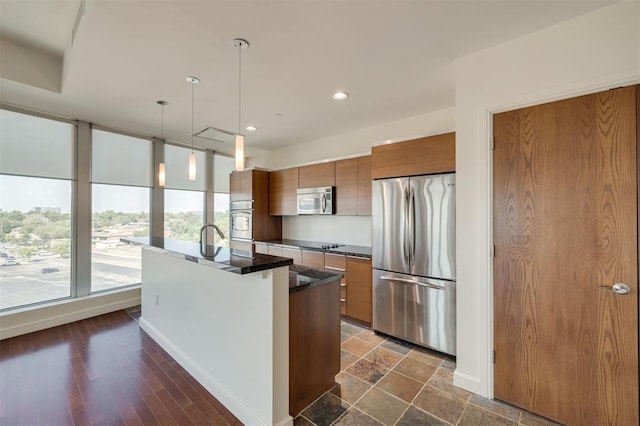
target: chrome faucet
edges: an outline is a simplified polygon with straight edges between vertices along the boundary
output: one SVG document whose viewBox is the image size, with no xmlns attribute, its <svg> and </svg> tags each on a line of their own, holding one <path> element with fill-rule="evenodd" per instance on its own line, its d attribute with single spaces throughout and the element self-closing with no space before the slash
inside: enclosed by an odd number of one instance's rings
<svg viewBox="0 0 640 426">
<path fill-rule="evenodd" d="M 225 237 L 223 233 L 216 224 L 204 224 L 200 229 L 200 242 L 201 246 L 203 242 L 207 238 L 203 238 L 203 233 L 208 227 L 212 227 L 216 230 L 218 235 L 219 235 L 220 239 L 225 239 Z"/>
<path fill-rule="evenodd" d="M 204 224 L 200 229 L 200 242 L 199 240 L 200 247 L 200 251 L 203 257 L 212 257 L 206 254 L 206 239 L 207 238 L 203 238 L 203 234 L 205 230 L 209 227 L 213 227 L 217 232 L 217 233 L 221 239 L 225 239 L 224 235 L 217 225 L 213 224 Z M 220 251 L 221 247 L 218 247 L 213 257 Z M 205 242 L 203 247 L 203 241 Z"/>
</svg>

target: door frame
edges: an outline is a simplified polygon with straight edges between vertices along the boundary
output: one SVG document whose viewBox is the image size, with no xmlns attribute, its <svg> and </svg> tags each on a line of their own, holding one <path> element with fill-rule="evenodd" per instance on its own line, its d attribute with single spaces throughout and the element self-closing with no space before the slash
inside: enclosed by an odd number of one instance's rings
<svg viewBox="0 0 640 426">
<path fill-rule="evenodd" d="M 534 94 L 525 95 L 504 103 L 486 105 L 480 108 L 486 127 L 486 138 L 485 142 L 486 156 L 486 168 L 487 195 L 486 199 L 487 229 L 485 236 L 488 243 L 486 249 L 486 266 L 488 286 L 485 299 L 488 307 L 486 314 L 487 334 L 487 345 L 484 351 L 486 357 L 487 379 L 486 397 L 494 399 L 494 381 L 495 371 L 493 362 L 494 334 L 495 323 L 494 318 L 494 290 L 495 286 L 493 264 L 493 197 L 494 171 L 493 156 L 493 115 L 499 113 L 577 97 L 596 93 L 616 88 L 640 84 L 640 78 L 634 76 L 620 79 L 606 81 L 573 87 L 561 91 L 555 90 L 544 91 Z M 639 169 L 638 178 L 640 181 L 640 158 L 639 159 Z M 638 218 L 640 222 L 640 206 L 639 204 Z M 640 337 L 640 322 L 638 323 L 638 331 Z M 638 189 L 640 192 L 640 182 L 638 182 Z M 640 157 L 640 149 L 637 154 Z M 640 127 L 640 122 L 636 125 Z"/>
</svg>

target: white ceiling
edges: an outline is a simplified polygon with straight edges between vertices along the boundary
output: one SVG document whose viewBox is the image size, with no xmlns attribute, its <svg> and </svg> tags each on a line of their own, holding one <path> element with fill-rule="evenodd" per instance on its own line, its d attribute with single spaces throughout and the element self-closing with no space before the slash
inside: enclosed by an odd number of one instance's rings
<svg viewBox="0 0 640 426">
<path fill-rule="evenodd" d="M 0 0 L 0 37 L 21 45 L 25 49 L 65 56 L 66 65 L 60 94 L 4 78 L 0 79 L 0 101 L 152 136 L 160 136 L 161 109 L 155 102 L 160 99 L 170 102 L 164 112 L 165 138 L 178 142 L 191 143 L 191 88 L 184 78 L 192 74 L 202 80 L 195 88 L 194 131 L 207 125 L 236 132 L 238 124 L 238 52 L 230 42 L 238 36 L 247 39 L 251 46 L 242 52 L 242 127 L 253 123 L 259 131 L 246 134 L 247 153 L 295 144 L 453 106 L 454 102 L 453 59 L 613 3 L 615 1 L 565 0 L 538 1 L 534 0 L 328 1 L 86 0 L 84 18 L 73 46 L 69 40 L 81 0 Z M 219 144 L 195 137 L 195 145 L 229 153 L 233 151 L 231 144 Z M 347 91 L 352 96 L 344 102 L 335 102 L 330 95 L 337 90 Z"/>
</svg>

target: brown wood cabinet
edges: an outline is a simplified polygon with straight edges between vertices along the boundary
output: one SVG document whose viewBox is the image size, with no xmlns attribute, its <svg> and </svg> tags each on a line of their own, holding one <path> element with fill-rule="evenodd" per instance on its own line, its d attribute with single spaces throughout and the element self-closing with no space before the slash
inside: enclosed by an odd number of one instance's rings
<svg viewBox="0 0 640 426">
<path fill-rule="evenodd" d="M 257 243 L 256 241 L 255 246 L 255 251 L 256 253 L 265 254 L 269 254 L 268 249 L 269 246 L 267 244 Z"/>
<path fill-rule="evenodd" d="M 269 192 L 270 172 L 263 170 L 257 170 L 253 169 L 230 173 L 230 201 L 242 201 L 253 200 L 253 239 L 263 241 L 282 238 L 282 225 L 281 218 L 275 217 L 269 215 Z"/>
<path fill-rule="evenodd" d="M 283 257 L 283 251 L 282 247 L 270 245 L 269 247 L 268 245 L 268 254 L 270 255 Z"/>
<path fill-rule="evenodd" d="M 298 168 L 290 168 L 288 169 L 278 170 L 270 172 L 270 178 L 268 191 L 269 197 L 269 214 L 277 216 L 290 215 L 297 215 L 297 199 L 298 177 Z"/>
<path fill-rule="evenodd" d="M 337 215 L 358 215 L 358 161 L 356 157 L 351 159 L 339 160 L 335 162 L 335 172 L 336 192 L 335 196 L 336 204 L 335 209 Z"/>
<path fill-rule="evenodd" d="M 343 278 L 340 281 L 340 311 L 341 315 L 347 315 L 347 286 L 346 263 L 346 256 L 338 254 L 330 253 L 325 253 L 325 269 L 334 270 L 340 272 L 344 274 Z"/>
<path fill-rule="evenodd" d="M 302 254 L 300 249 L 283 247 L 282 250 L 282 256 L 284 257 L 291 258 L 293 259 L 293 263 L 297 265 L 302 265 Z"/>
<path fill-rule="evenodd" d="M 242 201 L 253 200 L 253 181 L 254 177 L 253 170 L 247 170 L 243 171 L 235 171 L 230 174 L 230 201 Z M 256 179 L 260 179 L 261 177 L 256 176 Z M 269 179 L 267 175 L 265 179 Z"/>
<path fill-rule="evenodd" d="M 340 316 L 338 301 L 340 292 L 339 281 L 337 281 L 289 294 L 289 413 L 294 417 L 302 410 L 326 391 L 335 385 L 335 376 L 340 372 Z"/>
<path fill-rule="evenodd" d="M 322 163 L 299 167 L 298 176 L 298 188 L 323 187 L 336 185 L 335 176 L 335 162 L 326 162 Z"/>
<path fill-rule="evenodd" d="M 372 265 L 370 259 L 348 256 L 346 256 L 346 274 L 347 280 L 346 291 L 346 315 L 362 322 L 368 325 L 372 323 Z"/>
<path fill-rule="evenodd" d="M 396 143 L 372 147 L 372 179 L 406 176 L 429 174 L 451 172 L 455 171 L 455 132 L 443 134 Z"/>
<path fill-rule="evenodd" d="M 301 250 L 302 256 L 302 265 L 314 268 L 318 268 L 321 269 L 325 267 L 324 253 L 322 252 L 305 250 Z"/>
<path fill-rule="evenodd" d="M 371 216 L 372 200 L 372 155 L 357 157 L 357 215 L 364 216 Z"/>
</svg>

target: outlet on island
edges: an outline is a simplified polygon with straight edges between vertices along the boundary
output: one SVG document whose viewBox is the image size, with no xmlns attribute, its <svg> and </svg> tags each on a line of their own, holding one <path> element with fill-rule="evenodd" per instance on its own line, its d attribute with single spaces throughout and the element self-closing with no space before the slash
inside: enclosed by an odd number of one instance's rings
<svg viewBox="0 0 640 426">
<path fill-rule="evenodd" d="M 159 293 L 155 293 L 155 305 L 158 306 L 159 306 Z"/>
</svg>

